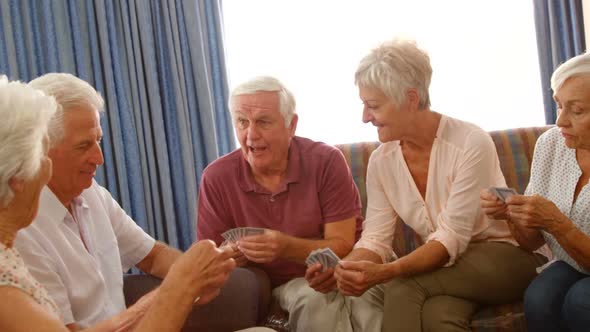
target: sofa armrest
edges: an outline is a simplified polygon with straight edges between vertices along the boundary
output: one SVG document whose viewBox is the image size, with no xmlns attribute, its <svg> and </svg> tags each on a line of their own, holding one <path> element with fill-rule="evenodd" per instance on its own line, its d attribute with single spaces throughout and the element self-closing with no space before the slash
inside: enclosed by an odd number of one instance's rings
<svg viewBox="0 0 590 332">
<path fill-rule="evenodd" d="M 187 318 L 182 331 L 234 331 L 255 326 L 266 317 L 271 296 L 270 289 L 270 283 L 266 274 L 260 270 L 237 268 L 231 273 L 227 282 L 221 290 L 219 296 L 209 303 L 201 306 L 195 306 Z M 146 293 L 159 286 L 162 280 L 148 275 L 125 275 L 124 280 L 124 292 L 127 306 L 131 305 Z"/>
</svg>

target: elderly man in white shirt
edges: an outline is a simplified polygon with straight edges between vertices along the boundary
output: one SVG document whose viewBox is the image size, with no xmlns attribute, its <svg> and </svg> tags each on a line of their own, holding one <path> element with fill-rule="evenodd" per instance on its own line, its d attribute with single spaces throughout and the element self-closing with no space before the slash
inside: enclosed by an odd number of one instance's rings
<svg viewBox="0 0 590 332">
<path fill-rule="evenodd" d="M 102 133 L 99 116 L 104 104 L 102 97 L 86 82 L 68 74 L 51 73 L 33 80 L 30 85 L 56 98 L 60 108 L 50 124 L 49 132 L 51 147 L 48 154 L 53 163 L 53 175 L 40 197 L 40 207 L 36 221 L 19 233 L 15 244 L 34 277 L 46 287 L 60 309 L 65 324 L 73 331 L 90 326 L 107 319 L 124 310 L 125 304 L 123 293 L 123 272 L 134 266 L 145 272 L 163 279 L 174 262 L 180 256 L 181 252 L 155 240 L 143 231 L 125 212 L 112 197 L 109 192 L 94 181 L 95 171 L 103 162 L 100 144 Z"/>
</svg>

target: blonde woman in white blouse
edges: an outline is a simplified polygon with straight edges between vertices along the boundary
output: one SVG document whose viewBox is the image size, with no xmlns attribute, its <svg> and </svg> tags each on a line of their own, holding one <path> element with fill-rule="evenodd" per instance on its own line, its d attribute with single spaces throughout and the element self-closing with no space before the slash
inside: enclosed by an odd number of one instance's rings
<svg viewBox="0 0 590 332">
<path fill-rule="evenodd" d="M 551 83 L 558 109 L 557 126 L 549 130 L 538 139 L 533 156 L 530 181 L 525 194 L 508 198 L 505 204 L 486 191 L 481 192 L 482 206 L 485 212 L 493 218 L 508 220 L 513 234 L 522 246 L 532 251 L 547 243 L 555 258 L 535 279 L 527 289 L 524 301 L 525 315 L 529 331 L 590 331 L 590 189 L 587 184 L 590 178 L 590 54 L 583 54 L 569 60 L 556 69 L 551 79 Z"/>
<path fill-rule="evenodd" d="M 18 231 L 31 223 L 37 213 L 40 192 L 51 176 L 52 164 L 47 155 L 48 145 L 47 126 L 56 108 L 55 100 L 20 82 L 8 82 L 5 76 L 0 76 L 0 263 L 0 332 L 23 331 L 69 331 L 60 319 L 58 309 L 43 287 L 29 273 L 17 250 L 12 247 Z M 173 266 L 157 292 L 152 293 L 121 314 L 85 331 L 179 331 L 198 296 L 204 294 L 199 301 L 207 302 L 214 298 L 236 264 L 231 257 L 233 251 L 217 249 L 212 241 L 200 241 L 189 249 Z"/>
<path fill-rule="evenodd" d="M 429 57 L 412 42 L 396 40 L 382 44 L 361 60 L 354 77 L 363 103 L 363 122 L 375 125 L 382 145 L 371 155 L 367 175 L 368 207 L 362 235 L 354 249 L 336 269 L 335 275 L 340 293 L 350 296 L 353 324 L 367 331 L 470 331 L 470 318 L 479 305 L 507 303 L 520 300 L 540 261 L 536 256 L 517 247 L 505 221 L 490 221 L 482 212 L 479 203 L 479 190 L 493 186 L 505 186 L 494 144 L 488 134 L 476 126 L 430 110 L 429 89 L 432 72 Z M 391 248 L 395 225 L 403 221 L 422 238 L 424 244 L 406 256 L 397 259 Z"/>
</svg>

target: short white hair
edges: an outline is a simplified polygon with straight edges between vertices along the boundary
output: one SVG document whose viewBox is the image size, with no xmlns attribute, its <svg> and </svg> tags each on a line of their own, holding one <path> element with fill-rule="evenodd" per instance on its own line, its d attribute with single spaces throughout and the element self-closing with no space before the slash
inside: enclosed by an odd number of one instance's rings
<svg viewBox="0 0 590 332">
<path fill-rule="evenodd" d="M 584 53 L 568 60 L 564 63 L 559 66 L 553 73 L 551 79 L 551 86 L 554 96 L 558 90 L 562 87 L 565 81 L 570 78 L 575 76 L 588 75 L 590 74 L 590 53 Z"/>
<path fill-rule="evenodd" d="M 355 84 L 359 86 L 378 89 L 386 95 L 394 104 L 398 106 L 405 101 L 407 89 L 416 88 L 420 101 L 418 107 L 424 109 L 430 107 L 429 87 L 432 75 L 432 68 L 430 63 L 430 59 L 427 53 L 418 47 L 415 41 L 408 40 L 394 39 L 394 40 L 383 43 L 372 51 L 361 60 L 355 73 Z"/>
<path fill-rule="evenodd" d="M 229 103 L 229 109 L 233 116 L 234 113 L 234 99 L 236 96 L 252 94 L 260 92 L 277 92 L 279 99 L 279 110 L 285 121 L 285 126 L 289 127 L 293 118 L 296 113 L 296 104 L 294 96 L 278 79 L 270 76 L 258 76 L 236 86 L 231 93 Z"/>
<path fill-rule="evenodd" d="M 48 123 L 56 111 L 57 105 L 54 98 L 48 96 L 24 83 L 16 81 L 9 82 L 5 75 L 0 75 L 0 124 L 0 207 L 5 208 L 15 196 L 9 185 L 10 179 L 17 178 L 26 181 L 36 176 L 40 169 L 42 159 L 45 155 L 43 139 L 47 133 Z"/>
<path fill-rule="evenodd" d="M 49 135 L 52 146 L 60 142 L 64 135 L 64 114 L 69 111 L 77 107 L 89 107 L 101 113 L 104 111 L 104 101 L 101 95 L 87 82 L 73 75 L 66 73 L 49 73 L 32 80 L 29 84 L 33 87 L 56 99 L 58 106 L 57 112 L 52 119 L 49 126 Z"/>
</svg>

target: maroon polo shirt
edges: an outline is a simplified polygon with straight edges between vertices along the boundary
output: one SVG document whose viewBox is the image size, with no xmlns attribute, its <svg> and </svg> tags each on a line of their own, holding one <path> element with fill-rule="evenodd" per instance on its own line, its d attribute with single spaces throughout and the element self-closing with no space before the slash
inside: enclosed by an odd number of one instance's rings
<svg viewBox="0 0 590 332">
<path fill-rule="evenodd" d="M 275 193 L 271 192 L 257 183 L 252 175 L 250 167 L 239 149 L 214 161 L 204 170 L 199 191 L 198 208 L 197 239 L 210 239 L 219 244 L 223 242 L 222 233 L 236 227 L 261 227 L 280 231 L 295 237 L 309 239 L 323 239 L 324 224 L 356 217 L 357 222 L 356 239 L 358 240 L 362 227 L 361 204 L 358 191 L 342 153 L 336 147 L 295 136 L 291 142 L 286 176 Z M 257 265 L 267 272 L 275 287 L 294 278 L 304 276 L 305 265 L 278 258 L 275 262 Z"/>
</svg>

